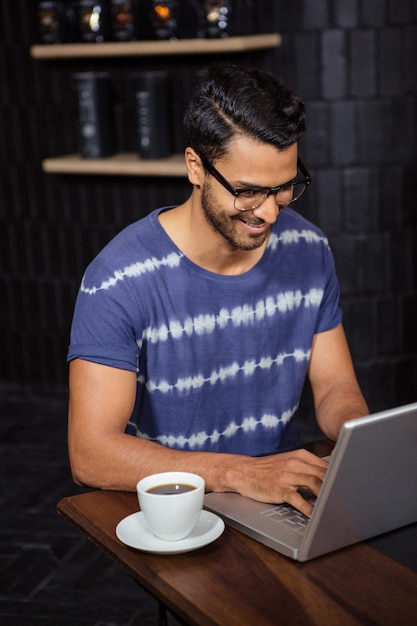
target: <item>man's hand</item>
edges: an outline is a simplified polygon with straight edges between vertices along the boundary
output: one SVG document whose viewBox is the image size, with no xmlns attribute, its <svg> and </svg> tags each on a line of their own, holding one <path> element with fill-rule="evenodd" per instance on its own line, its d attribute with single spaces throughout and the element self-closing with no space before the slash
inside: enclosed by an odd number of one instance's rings
<svg viewBox="0 0 417 626">
<path fill-rule="evenodd" d="M 307 516 L 311 515 L 313 508 L 303 497 L 299 491 L 301 489 L 307 489 L 317 496 L 325 476 L 328 465 L 327 461 L 305 450 L 301 449 L 296 451 L 283 453 L 264 457 L 248 458 L 244 464 L 242 482 L 238 489 L 241 494 L 259 501 L 275 503 L 287 502 Z"/>
</svg>

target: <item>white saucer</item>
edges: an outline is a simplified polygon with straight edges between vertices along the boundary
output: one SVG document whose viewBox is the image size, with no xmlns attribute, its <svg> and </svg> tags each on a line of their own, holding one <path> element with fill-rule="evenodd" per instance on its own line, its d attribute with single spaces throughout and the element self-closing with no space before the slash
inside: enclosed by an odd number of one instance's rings
<svg viewBox="0 0 417 626">
<path fill-rule="evenodd" d="M 116 527 L 116 534 L 118 539 L 130 547 L 148 552 L 160 554 L 178 554 L 194 550 L 202 547 L 216 540 L 222 533 L 225 527 L 223 520 L 216 515 L 208 511 L 203 510 L 195 528 L 189 536 L 184 539 L 176 541 L 164 541 L 158 538 L 152 533 L 147 525 L 141 512 L 134 513 L 123 519 Z"/>
</svg>

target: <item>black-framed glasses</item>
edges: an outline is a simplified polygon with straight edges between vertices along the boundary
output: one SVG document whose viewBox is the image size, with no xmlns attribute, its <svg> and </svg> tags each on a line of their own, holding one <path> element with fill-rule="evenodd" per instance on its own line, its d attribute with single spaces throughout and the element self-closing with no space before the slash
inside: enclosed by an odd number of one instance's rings
<svg viewBox="0 0 417 626">
<path fill-rule="evenodd" d="M 234 196 L 234 207 L 236 210 L 243 211 L 253 210 L 259 207 L 269 195 L 274 195 L 278 206 L 283 208 L 299 199 L 311 182 L 311 177 L 307 169 L 300 158 L 297 159 L 297 166 L 304 178 L 300 180 L 297 178 L 276 187 L 268 188 L 234 188 L 204 156 L 199 155 L 203 165 L 207 172 L 211 175 L 228 191 Z"/>
</svg>

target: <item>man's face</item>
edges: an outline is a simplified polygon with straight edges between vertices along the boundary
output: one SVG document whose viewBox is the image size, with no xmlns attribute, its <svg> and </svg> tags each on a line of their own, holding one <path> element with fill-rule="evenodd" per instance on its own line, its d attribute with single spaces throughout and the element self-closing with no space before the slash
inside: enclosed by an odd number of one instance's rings
<svg viewBox="0 0 417 626">
<path fill-rule="evenodd" d="M 234 196 L 212 176 L 207 174 L 201 189 L 201 205 L 205 218 L 215 232 L 226 240 L 231 247 L 238 250 L 253 250 L 263 245 L 269 236 L 271 225 L 276 221 L 279 211 L 274 195 L 269 195 L 256 210 L 241 211 L 234 209 Z M 275 187 L 287 182 L 295 177 L 297 172 L 297 146 L 293 145 L 281 152 L 271 146 L 241 136 L 231 141 L 229 153 L 213 164 L 222 175 L 234 188 Z"/>
</svg>

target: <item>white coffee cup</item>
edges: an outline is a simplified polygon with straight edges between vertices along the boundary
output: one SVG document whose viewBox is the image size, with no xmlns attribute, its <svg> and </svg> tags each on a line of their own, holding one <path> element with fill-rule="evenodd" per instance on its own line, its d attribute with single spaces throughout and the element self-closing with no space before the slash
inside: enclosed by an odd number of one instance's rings
<svg viewBox="0 0 417 626">
<path fill-rule="evenodd" d="M 155 474 L 145 477 L 137 483 L 137 490 L 139 505 L 145 520 L 153 534 L 165 541 L 175 541 L 183 539 L 191 533 L 199 519 L 203 504 L 205 489 L 205 483 L 203 478 L 196 474 L 185 472 L 176 472 L 172 471 Z"/>
</svg>

